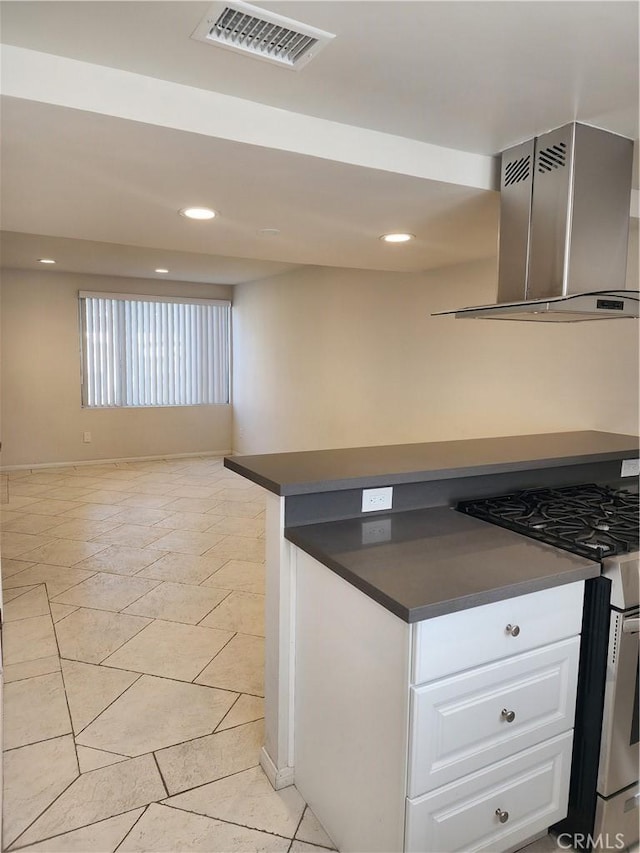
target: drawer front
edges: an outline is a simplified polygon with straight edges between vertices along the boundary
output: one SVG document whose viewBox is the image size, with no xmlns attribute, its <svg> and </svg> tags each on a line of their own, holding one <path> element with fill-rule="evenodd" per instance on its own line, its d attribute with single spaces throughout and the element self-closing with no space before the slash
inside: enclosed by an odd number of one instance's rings
<svg viewBox="0 0 640 853">
<path fill-rule="evenodd" d="M 574 723 L 580 637 L 573 638 L 411 689 L 411 717 L 408 797 L 417 796 L 573 728 Z"/>
<path fill-rule="evenodd" d="M 425 620 L 414 625 L 412 678 L 414 685 L 426 682 L 561 640 L 579 634 L 581 628 L 584 582 L 581 581 Z"/>
<path fill-rule="evenodd" d="M 472 853 L 483 850 L 500 853 L 509 849 L 566 816 L 571 762 L 572 732 L 568 732 L 532 748 L 419 798 L 406 800 L 405 850 L 409 853 L 423 853 L 427 851 Z"/>
</svg>

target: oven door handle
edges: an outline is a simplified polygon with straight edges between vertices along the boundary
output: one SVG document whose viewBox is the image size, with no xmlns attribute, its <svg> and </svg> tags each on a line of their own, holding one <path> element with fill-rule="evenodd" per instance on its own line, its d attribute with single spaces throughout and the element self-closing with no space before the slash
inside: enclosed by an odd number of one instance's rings
<svg viewBox="0 0 640 853">
<path fill-rule="evenodd" d="M 640 631 L 640 618 L 637 617 L 633 618 L 628 618 L 623 621 L 622 625 L 622 629 L 623 633 L 634 634 L 638 634 Z"/>
</svg>

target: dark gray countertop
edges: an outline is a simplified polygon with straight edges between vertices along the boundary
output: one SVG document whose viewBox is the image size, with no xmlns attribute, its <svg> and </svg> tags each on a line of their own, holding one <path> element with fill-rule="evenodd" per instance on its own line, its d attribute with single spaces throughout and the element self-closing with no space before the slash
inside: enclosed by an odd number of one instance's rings
<svg viewBox="0 0 640 853">
<path fill-rule="evenodd" d="M 280 496 L 289 496 L 339 490 L 431 481 L 614 460 L 638 455 L 638 437 L 593 431 L 559 433 L 426 443 L 225 457 L 225 466 Z"/>
<path fill-rule="evenodd" d="M 460 513 L 447 506 L 383 515 L 376 513 L 374 518 L 357 518 L 289 528 L 284 532 L 287 538 L 404 621 L 413 622 L 568 583 L 598 576 L 601 570 L 600 564 Z M 387 537 L 387 541 L 367 545 L 362 543 Z"/>
</svg>

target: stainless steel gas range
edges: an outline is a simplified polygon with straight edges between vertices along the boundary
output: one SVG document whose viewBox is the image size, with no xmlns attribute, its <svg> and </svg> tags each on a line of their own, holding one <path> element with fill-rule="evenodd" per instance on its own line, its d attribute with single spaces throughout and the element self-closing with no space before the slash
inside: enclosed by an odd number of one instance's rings
<svg viewBox="0 0 640 853">
<path fill-rule="evenodd" d="M 523 491 L 507 495 L 461 502 L 457 509 L 479 518 L 601 562 L 602 575 L 586 584 L 569 808 L 567 818 L 552 828 L 567 849 L 624 849 L 639 841 L 640 786 L 638 781 L 640 757 L 639 744 L 638 699 L 640 572 L 638 482 L 625 480 L 607 484 L 592 484 Z"/>
</svg>

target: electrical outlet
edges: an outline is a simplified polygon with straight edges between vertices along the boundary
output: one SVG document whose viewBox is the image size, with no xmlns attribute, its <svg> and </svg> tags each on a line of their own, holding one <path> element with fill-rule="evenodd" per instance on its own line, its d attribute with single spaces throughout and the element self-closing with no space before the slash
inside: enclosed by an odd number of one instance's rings
<svg viewBox="0 0 640 853">
<path fill-rule="evenodd" d="M 92 439 L 90 431 L 84 431 L 83 434 L 83 443 L 91 443 Z"/>
<path fill-rule="evenodd" d="M 621 470 L 621 477 L 635 477 L 640 476 L 640 459 L 626 459 L 622 461 Z"/>
<path fill-rule="evenodd" d="M 392 508 L 393 487 L 385 487 L 374 489 L 364 489 L 362 493 L 362 512 L 389 510 Z"/>
<path fill-rule="evenodd" d="M 362 522 L 361 545 L 369 545 L 383 543 L 391 540 L 391 518 L 382 518 L 374 520 Z"/>
</svg>

